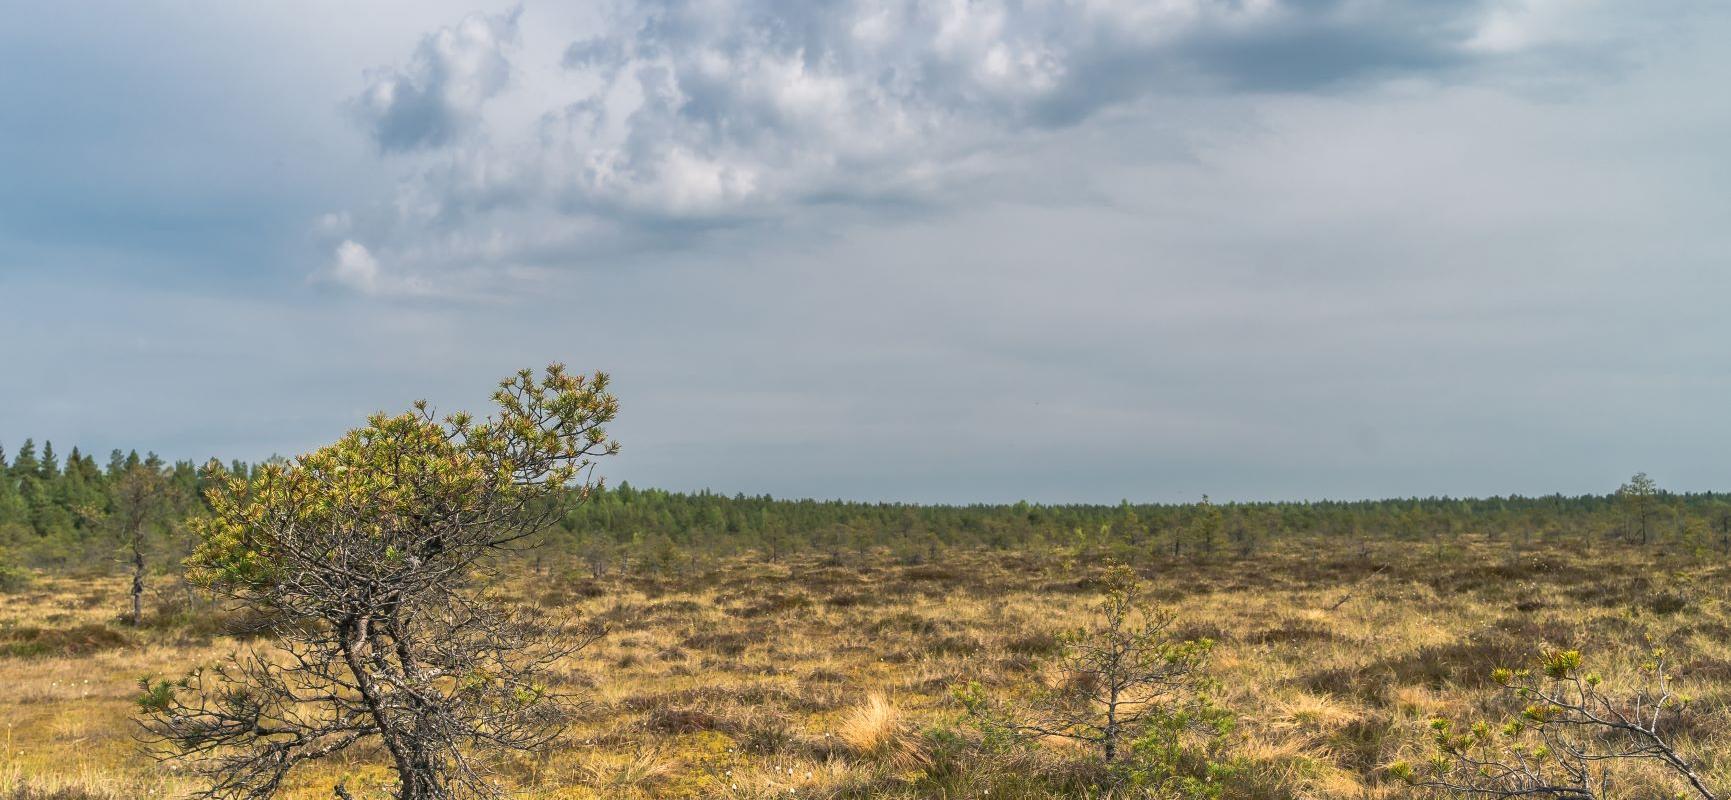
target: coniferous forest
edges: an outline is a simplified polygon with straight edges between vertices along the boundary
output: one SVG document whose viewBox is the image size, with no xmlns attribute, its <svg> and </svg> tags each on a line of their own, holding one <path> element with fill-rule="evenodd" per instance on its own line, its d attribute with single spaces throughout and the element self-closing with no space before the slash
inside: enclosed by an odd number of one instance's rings
<svg viewBox="0 0 1731 800">
<path fill-rule="evenodd" d="M 553 546 L 572 555 L 665 566 L 686 558 L 758 551 L 772 558 L 803 551 L 833 553 L 884 548 L 911 559 L 956 546 L 1006 550 L 1085 544 L 1131 555 L 1203 556 L 1250 555 L 1266 543 L 1292 537 L 1317 538 L 1343 549 L 1371 540 L 1433 544 L 1463 533 L 1517 542 L 1628 543 L 1689 551 L 1731 553 L 1731 493 L 1670 493 L 1640 475 L 1602 495 L 1466 498 L 1431 497 L 1354 501 L 1219 503 L 1202 498 L 1192 504 L 1013 504 L 929 505 L 798 499 L 639 488 L 625 482 L 601 488 L 561 514 L 551 533 Z M 237 460 L 226 462 L 165 461 L 153 453 L 113 450 L 101 461 L 74 446 L 62 456 L 51 442 L 25 438 L 11 452 L 0 446 L 0 542 L 9 568 L 100 569 L 116 556 L 121 479 L 129 473 L 153 474 L 148 547 L 170 557 L 157 565 L 170 570 L 191 544 L 185 521 L 208 511 L 203 495 L 213 463 L 229 474 L 250 475 L 256 466 Z"/>
</svg>

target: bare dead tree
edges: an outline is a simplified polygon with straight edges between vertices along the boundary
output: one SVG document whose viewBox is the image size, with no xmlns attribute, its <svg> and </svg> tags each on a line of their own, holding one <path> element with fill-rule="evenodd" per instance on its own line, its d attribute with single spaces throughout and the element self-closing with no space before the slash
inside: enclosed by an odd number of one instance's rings
<svg viewBox="0 0 1731 800">
<path fill-rule="evenodd" d="M 1539 672 L 1498 670 L 1494 678 L 1525 708 L 1498 729 L 1481 722 L 1460 733 L 1448 719 L 1432 721 L 1437 757 L 1422 774 L 1397 764 L 1397 771 L 1419 784 L 1469 798 L 1551 798 L 1555 800 L 1603 800 L 1613 796 L 1613 764 L 1630 759 L 1659 762 L 1676 778 L 1688 794 L 1701 800 L 1723 800 L 1707 784 L 1694 760 L 1678 749 L 1666 729 L 1688 706 L 1673 692 L 1661 650 L 1642 667 L 1648 681 L 1629 695 L 1605 694 L 1600 677 L 1581 673 L 1581 653 L 1573 650 L 1553 650 L 1542 655 Z"/>
<path fill-rule="evenodd" d="M 537 619 L 487 593 L 497 553 L 523 547 L 560 512 L 560 501 L 588 493 L 595 458 L 618 451 L 602 430 L 617 412 L 604 375 L 572 376 L 555 364 L 539 380 L 527 370 L 500 384 L 497 415 L 478 423 L 462 413 L 438 419 L 421 402 L 410 414 L 377 417 L 332 445 L 285 464 L 267 466 L 250 480 L 226 475 L 209 496 L 214 512 L 200 525 L 201 545 L 190 561 L 198 578 L 249 610 L 275 618 L 273 642 L 172 682 L 147 683 L 140 702 L 146 738 L 158 756 L 184 764 L 210 781 L 204 797 L 261 799 L 274 796 L 295 767 L 374 741 L 388 754 L 399 800 L 437 800 L 498 794 L 491 777 L 498 754 L 540 748 L 557 734 L 565 703 L 539 677 L 548 665 L 589 643 L 596 633 L 572 621 Z"/>
</svg>

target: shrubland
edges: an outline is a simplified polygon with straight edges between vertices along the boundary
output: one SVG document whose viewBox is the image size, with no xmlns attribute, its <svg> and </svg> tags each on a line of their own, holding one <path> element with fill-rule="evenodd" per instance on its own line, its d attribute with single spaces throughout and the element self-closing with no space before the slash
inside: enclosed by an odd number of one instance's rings
<svg viewBox="0 0 1731 800">
<path fill-rule="evenodd" d="M 1462 732 L 1481 720 L 1495 727 L 1524 710 L 1495 670 L 1532 668 L 1547 651 L 1579 650 L 1608 693 L 1620 696 L 1651 681 L 1652 650 L 1665 649 L 1670 686 L 1689 705 L 1663 721 L 1667 737 L 1721 793 L 1731 775 L 1731 626 L 1726 564 L 1671 552 L 1539 545 L 1516 551 L 1506 542 L 1464 533 L 1448 541 L 1446 558 L 1391 542 L 1338 554 L 1309 541 L 1283 540 L 1250 557 L 1134 563 L 1152 606 L 1172 615 L 1171 642 L 1209 641 L 1207 700 L 1230 724 L 1182 734 L 1175 755 L 1132 743 L 1112 768 L 1091 743 L 1016 734 L 973 713 L 960 695 L 972 691 L 1003 709 L 1037 708 L 1041 694 L 1064 688 L 1066 640 L 1097 624 L 1103 559 L 1064 547 L 1008 552 L 960 548 L 917 563 L 882 550 L 843 554 L 735 555 L 655 571 L 633 565 L 596 579 L 580 557 L 549 554 L 512 565 L 489 590 L 499 601 L 551 619 L 577 616 L 605 627 L 603 638 L 551 666 L 547 685 L 576 701 L 559 734 L 543 751 L 511 757 L 497 769 L 514 796 L 539 798 L 766 797 L 1135 797 L 1130 770 L 1167 768 L 1226 798 L 1384 798 L 1425 796 L 1428 789 L 1390 769 L 1404 762 L 1422 772 L 1437 755 L 1433 720 L 1448 719 Z M 242 615 L 193 596 L 201 611 L 189 614 L 186 593 L 167 583 L 148 593 L 144 626 L 129 627 L 127 577 L 38 575 L 28 588 L 0 596 L 0 675 L 8 689 L 0 703 L 10 737 L 0 764 L 0 797 L 122 798 L 170 795 L 197 787 L 194 776 L 158 766 L 133 739 L 140 676 L 172 677 L 261 644 Z M 391 783 L 388 755 L 375 746 L 359 748 L 294 774 L 281 797 L 324 799 L 339 780 L 357 797 L 376 796 Z M 1630 760 L 1608 765 L 1618 798 L 1668 797 L 1685 789 L 1661 763 Z"/>
<path fill-rule="evenodd" d="M 334 445 L 298 459 L 202 468 L 115 452 L 105 470 L 76 450 L 64 462 L 27 441 L 0 475 L 0 678 L 4 678 L 0 800 L 81 800 L 206 794 L 217 797 L 830 798 L 1382 798 L 1386 797 L 1723 798 L 1731 786 L 1731 514 L 1722 494 L 1666 494 L 1642 474 L 1608 496 L 1326 503 L 955 507 L 801 501 L 604 487 L 591 472 L 615 448 L 601 428 L 616 410 L 603 376 L 572 376 L 557 367 L 502 382 L 494 415 L 381 414 Z"/>
</svg>

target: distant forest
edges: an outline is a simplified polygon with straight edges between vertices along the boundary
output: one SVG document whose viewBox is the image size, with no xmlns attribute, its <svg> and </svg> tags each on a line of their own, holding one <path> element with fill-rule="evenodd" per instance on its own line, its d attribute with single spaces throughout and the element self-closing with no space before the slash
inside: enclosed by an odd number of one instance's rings
<svg viewBox="0 0 1731 800">
<path fill-rule="evenodd" d="M 1345 501 L 1158 504 L 1006 504 L 938 505 L 778 499 L 765 495 L 672 492 L 620 484 L 595 492 L 586 502 L 570 504 L 551 536 L 551 553 L 579 558 L 597 572 L 615 569 L 675 569 L 693 559 L 753 551 L 771 559 L 807 549 L 842 554 L 884 547 L 906 559 L 923 559 L 951 546 L 1014 549 L 1055 546 L 1113 550 L 1126 557 L 1242 557 L 1281 537 L 1314 537 L 1351 547 L 1381 540 L 1442 543 L 1459 534 L 1476 534 L 1520 545 L 1546 541 L 1612 542 L 1695 551 L 1731 553 L 1731 493 L 1670 493 L 1638 474 L 1614 492 L 1574 496 L 1459 498 L 1440 497 Z M 206 511 L 202 496 L 206 467 L 187 461 L 166 462 L 151 454 L 112 451 L 103 463 L 75 448 L 62 457 L 50 443 L 26 439 L 13 453 L 0 446 L 0 569 L 101 569 L 141 539 L 155 570 L 168 569 L 193 545 L 184 520 Z M 223 468 L 247 475 L 257 466 L 235 461 Z"/>
</svg>

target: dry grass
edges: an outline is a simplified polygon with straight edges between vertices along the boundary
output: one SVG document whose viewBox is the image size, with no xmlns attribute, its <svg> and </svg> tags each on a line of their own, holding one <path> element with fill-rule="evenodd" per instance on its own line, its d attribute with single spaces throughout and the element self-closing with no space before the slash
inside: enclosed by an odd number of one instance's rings
<svg viewBox="0 0 1731 800">
<path fill-rule="evenodd" d="M 577 566 L 528 571 L 501 590 L 527 604 L 578 610 L 610 625 L 606 639 L 558 668 L 554 685 L 586 697 L 584 708 L 553 752 L 499 764 L 501 776 L 522 798 L 684 798 L 1081 797 L 1099 774 L 1076 749 L 986 754 L 948 693 L 971 679 L 1011 698 L 1044 678 L 1057 633 L 1086 619 L 1097 558 L 1061 553 L 954 553 L 936 563 L 904 566 L 879 555 L 840 561 L 813 556 L 772 564 L 742 558 L 703 565 L 677 575 L 641 574 L 593 581 Z M 1617 549 L 1511 551 L 1508 544 L 1468 538 L 1439 560 L 1432 549 L 1383 545 L 1361 560 L 1354 546 L 1334 556 L 1325 544 L 1293 542 L 1249 560 L 1151 562 L 1144 567 L 1153 595 L 1176 611 L 1183 634 L 1217 639 L 1214 673 L 1239 721 L 1228 750 L 1244 767 L 1224 792 L 1227 798 L 1383 800 L 1412 794 L 1380 771 L 1389 761 L 1421 754 L 1425 723 L 1435 714 L 1477 718 L 1499 707 L 1487 671 L 1527 657 L 1543 643 L 1581 647 L 1611 684 L 1633 676 L 1648 645 L 1669 647 L 1695 712 L 1680 733 L 1722 786 L 1731 785 L 1731 571 L 1717 563 Z M 136 632 L 114 622 L 125 603 L 121 581 L 40 577 L 23 592 L 0 596 L 0 738 L 0 800 L 176 797 L 188 784 L 139 753 L 128 722 L 137 677 L 175 674 L 248 645 L 163 602 L 161 623 Z M 300 775 L 285 798 L 326 798 L 339 777 L 361 796 L 389 780 L 375 752 L 358 752 Z M 1637 766 L 1624 779 L 1630 797 L 1663 796 L 1660 774 Z"/>
<path fill-rule="evenodd" d="M 836 736 L 857 759 L 890 766 L 898 770 L 910 770 L 925 766 L 927 759 L 921 749 L 917 734 L 898 707 L 881 692 L 873 691 L 867 695 L 864 702 L 848 710 L 837 725 Z"/>
</svg>

